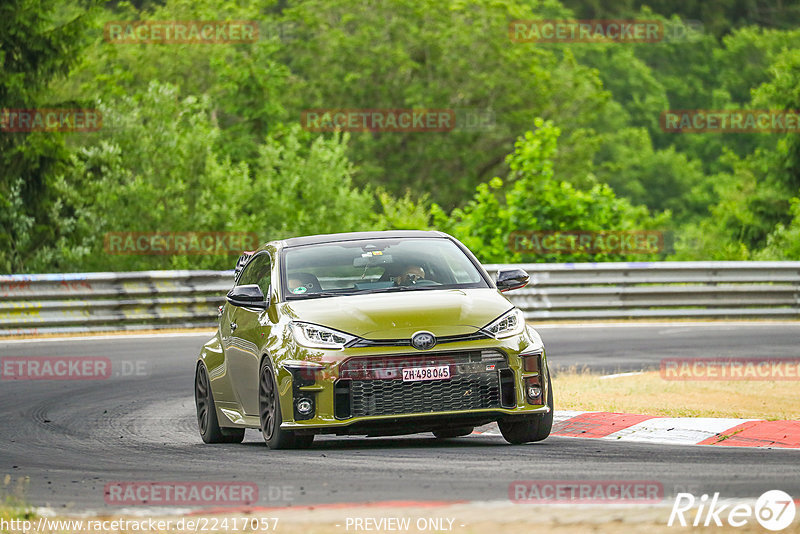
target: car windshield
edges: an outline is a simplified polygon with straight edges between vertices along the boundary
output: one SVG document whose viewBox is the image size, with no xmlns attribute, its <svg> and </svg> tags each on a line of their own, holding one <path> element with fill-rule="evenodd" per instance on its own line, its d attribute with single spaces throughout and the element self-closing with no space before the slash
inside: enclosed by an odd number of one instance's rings
<svg viewBox="0 0 800 534">
<path fill-rule="evenodd" d="M 481 274 L 468 256 L 452 241 L 442 238 L 421 238 L 417 239 L 373 239 L 309 245 L 287 249 L 284 253 L 284 267 L 283 285 L 285 299 L 298 299 L 370 293 L 422 290 L 464 288 L 489 287 Z"/>
</svg>

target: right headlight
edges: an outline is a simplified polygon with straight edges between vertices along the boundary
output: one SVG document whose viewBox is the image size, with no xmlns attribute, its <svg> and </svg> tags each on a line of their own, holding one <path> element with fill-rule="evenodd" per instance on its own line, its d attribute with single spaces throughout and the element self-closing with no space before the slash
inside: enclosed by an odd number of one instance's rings
<svg viewBox="0 0 800 534">
<path fill-rule="evenodd" d="M 501 339 L 521 334 L 524 330 L 526 325 L 523 312 L 516 307 L 501 316 L 482 329 L 487 332 L 496 339 Z"/>
<path fill-rule="evenodd" d="M 343 332 L 311 323 L 299 322 L 291 322 L 291 329 L 297 343 L 303 346 L 311 348 L 334 349 L 334 350 L 343 349 L 347 343 L 357 339 L 357 337 Z"/>
</svg>

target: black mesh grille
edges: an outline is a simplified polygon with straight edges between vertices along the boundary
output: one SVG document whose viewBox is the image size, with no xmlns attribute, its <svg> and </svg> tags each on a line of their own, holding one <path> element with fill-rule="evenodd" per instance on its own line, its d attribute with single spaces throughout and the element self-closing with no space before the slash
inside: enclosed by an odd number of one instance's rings
<svg viewBox="0 0 800 534">
<path fill-rule="evenodd" d="M 352 416 L 368 416 L 470 410 L 500 407 L 500 394 L 499 377 L 497 372 L 475 374 L 457 375 L 448 380 L 436 380 L 416 382 L 404 382 L 400 380 L 355 380 L 351 382 L 352 404 Z"/>
</svg>

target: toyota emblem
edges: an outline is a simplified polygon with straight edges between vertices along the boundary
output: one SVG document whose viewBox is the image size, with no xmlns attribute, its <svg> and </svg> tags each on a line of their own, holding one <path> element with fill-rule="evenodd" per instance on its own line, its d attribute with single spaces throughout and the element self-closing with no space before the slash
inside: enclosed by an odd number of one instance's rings
<svg viewBox="0 0 800 534">
<path fill-rule="evenodd" d="M 411 339 L 411 345 L 415 348 L 419 350 L 428 350 L 433 348 L 436 344 L 436 338 L 431 332 L 422 331 L 414 334 Z"/>
</svg>

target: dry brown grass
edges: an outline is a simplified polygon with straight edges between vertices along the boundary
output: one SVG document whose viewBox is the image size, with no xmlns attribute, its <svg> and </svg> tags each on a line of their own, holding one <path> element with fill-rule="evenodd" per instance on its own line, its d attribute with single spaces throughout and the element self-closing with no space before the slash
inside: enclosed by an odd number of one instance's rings
<svg viewBox="0 0 800 534">
<path fill-rule="evenodd" d="M 603 379 L 599 375 L 586 372 L 567 372 L 553 377 L 554 400 L 557 410 L 604 411 L 678 417 L 714 417 L 755 418 L 773 420 L 791 420 L 800 419 L 800 404 L 797 399 L 800 386 L 799 380 L 773 381 L 674 381 L 662 379 L 659 372 L 654 372 Z"/>
</svg>

